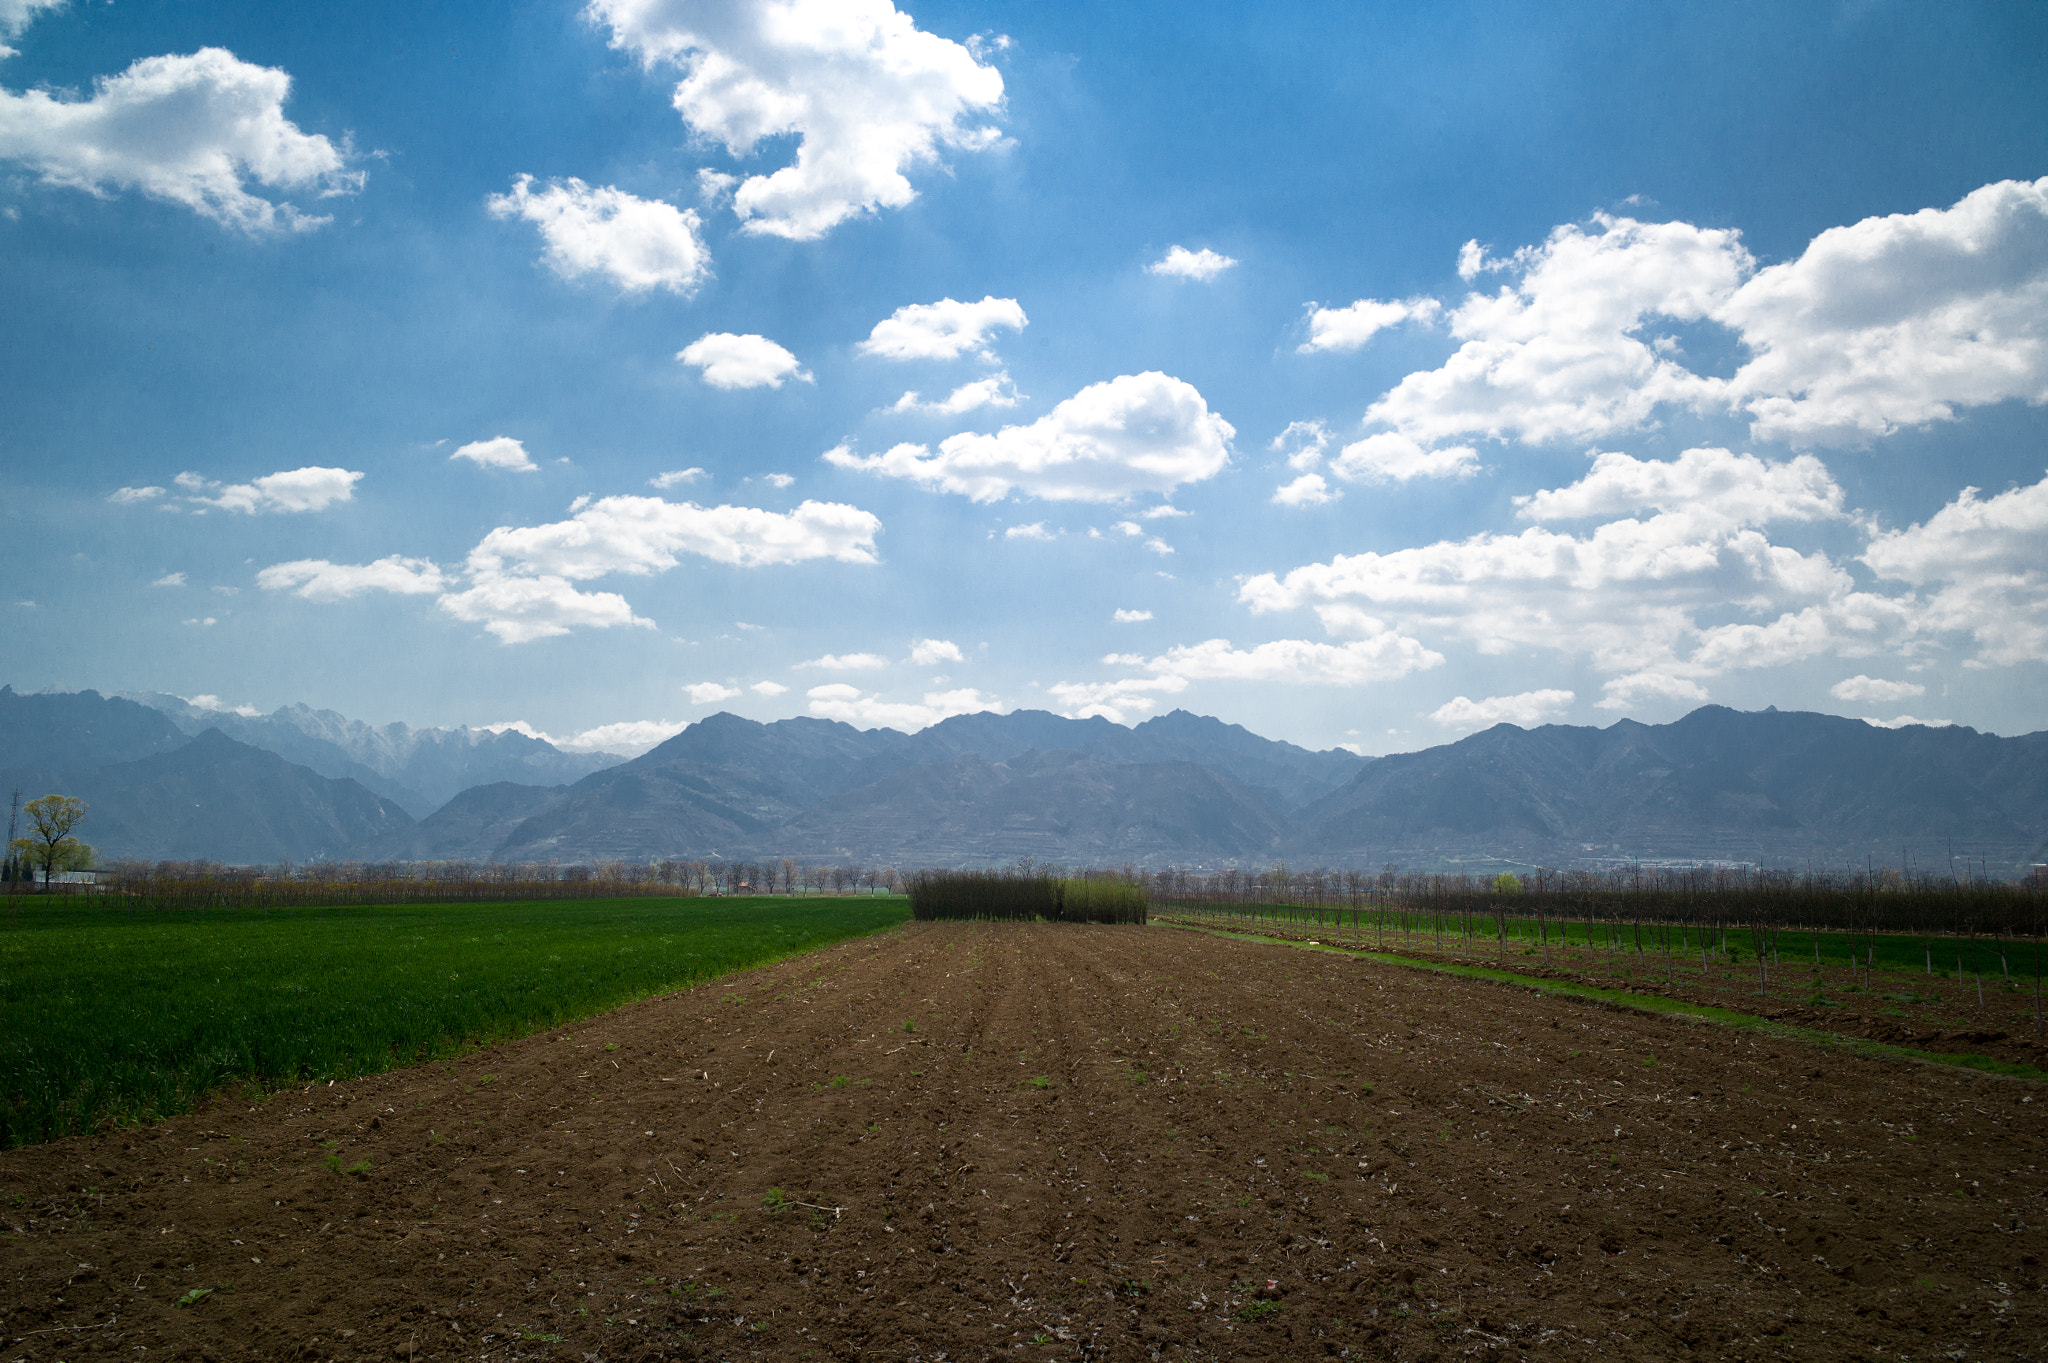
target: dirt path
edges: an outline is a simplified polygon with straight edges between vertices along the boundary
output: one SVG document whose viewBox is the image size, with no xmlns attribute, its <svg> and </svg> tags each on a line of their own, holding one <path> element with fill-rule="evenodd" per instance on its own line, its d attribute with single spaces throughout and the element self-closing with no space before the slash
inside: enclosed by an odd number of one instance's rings
<svg viewBox="0 0 2048 1363">
<path fill-rule="evenodd" d="M 2048 1304 L 2038 1257 L 2048 1248 L 2048 1087 L 1865 1058 L 1339 957 L 1160 928 L 913 925 L 442 1065 L 219 1108 L 151 1129 L 0 1154 L 0 1333 L 5 1359 L 1054 1359 L 2041 1357 L 2048 1354 Z"/>
</svg>

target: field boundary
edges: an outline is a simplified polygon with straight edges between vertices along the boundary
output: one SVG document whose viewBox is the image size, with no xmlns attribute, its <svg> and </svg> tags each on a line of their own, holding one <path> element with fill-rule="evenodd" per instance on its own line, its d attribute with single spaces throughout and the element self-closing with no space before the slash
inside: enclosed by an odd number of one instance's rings
<svg viewBox="0 0 2048 1363">
<path fill-rule="evenodd" d="M 1778 1022 L 1754 1014 L 1664 997 L 1527 975 L 1497 968 L 1438 962 L 1387 952 L 1355 949 L 1154 918 L 1154 925 L 1240 940 L 1336 954 L 1342 957 L 1508 985 L 1641 1013 L 1677 1017 L 1696 1022 L 1754 1030 L 1777 1039 L 1790 1040 L 1882 1058 L 1968 1069 L 1995 1077 L 2031 1081 L 2048 1081 L 2048 1073 L 2036 1067 L 1975 1054 L 1932 1052 Z"/>
</svg>

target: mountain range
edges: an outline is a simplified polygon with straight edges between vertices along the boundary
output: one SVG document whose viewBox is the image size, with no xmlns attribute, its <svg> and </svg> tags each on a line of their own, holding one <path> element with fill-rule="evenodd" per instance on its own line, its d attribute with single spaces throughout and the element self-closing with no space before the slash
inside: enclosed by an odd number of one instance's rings
<svg viewBox="0 0 2048 1363">
<path fill-rule="evenodd" d="M 261 717 L 202 709 L 173 696 L 103 697 L 93 692 L 24 695 L 0 686 L 0 781 L 31 796 L 56 791 L 89 801 L 88 838 L 107 859 L 560 861 L 773 858 L 913 866 L 1007 863 L 1021 857 L 1076 864 L 1405 866 L 1411 869 L 1713 860 L 1783 865 L 1944 864 L 1951 855 L 2008 874 L 2048 853 L 2048 732 L 2005 738 L 1959 727 L 1885 729 L 1830 715 L 1704 707 L 1668 725 L 1496 727 L 1443 746 L 1374 759 L 1269 740 L 1219 720 L 1177 711 L 1131 727 L 1034 711 L 956 716 L 912 735 L 807 717 L 762 723 L 721 712 L 633 759 L 568 752 L 518 732 L 377 727 L 297 705 Z"/>
</svg>

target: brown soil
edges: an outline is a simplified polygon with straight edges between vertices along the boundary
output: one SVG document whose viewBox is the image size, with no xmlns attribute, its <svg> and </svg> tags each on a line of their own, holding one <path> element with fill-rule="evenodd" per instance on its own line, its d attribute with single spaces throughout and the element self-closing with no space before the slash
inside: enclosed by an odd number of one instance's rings
<svg viewBox="0 0 2048 1363">
<path fill-rule="evenodd" d="M 2015 950 L 2011 980 L 1996 971 L 1980 983 L 1976 978 L 1882 969 L 1870 973 L 1784 958 L 1761 983 L 1754 963 L 1735 965 L 1679 953 L 1669 961 L 1646 939 L 1645 953 L 1554 947 L 1546 952 L 1516 942 L 1503 951 L 1491 941 L 1462 942 L 1448 931 L 1439 944 L 1433 932 L 1356 932 L 1350 927 L 1172 912 L 1152 915 L 1155 921 L 1418 959 L 1507 970 L 1519 974 L 1655 995 L 1765 1017 L 1782 1023 L 1941 1054 L 1967 1053 L 2048 1070 L 2048 1033 L 2043 1032 L 2031 983 L 2032 960 L 2024 943 Z M 1983 953 L 1995 962 L 1995 948 Z"/>
<path fill-rule="evenodd" d="M 0 1154 L 0 1333 L 5 1359 L 1055 1359 L 2043 1357 L 2048 1087 L 1948 1068 L 1877 1059 L 1353 959 L 1157 927 L 913 925 L 440 1065 L 216 1107 L 160 1126 Z"/>
</svg>

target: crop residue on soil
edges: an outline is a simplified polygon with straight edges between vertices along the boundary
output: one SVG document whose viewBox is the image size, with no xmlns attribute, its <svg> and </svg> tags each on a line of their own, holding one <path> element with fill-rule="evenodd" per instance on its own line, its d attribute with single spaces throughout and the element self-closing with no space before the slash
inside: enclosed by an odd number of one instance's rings
<svg viewBox="0 0 2048 1363">
<path fill-rule="evenodd" d="M 914 924 L 444 1064 L 213 1108 L 160 1126 L 0 1154 L 0 1337 L 9 1361 L 105 1356 L 219 1359 L 1218 1358 L 2039 1356 L 2045 1346 L 2042 1086 L 1831 1051 L 1355 960 L 1154 927 Z"/>
</svg>

